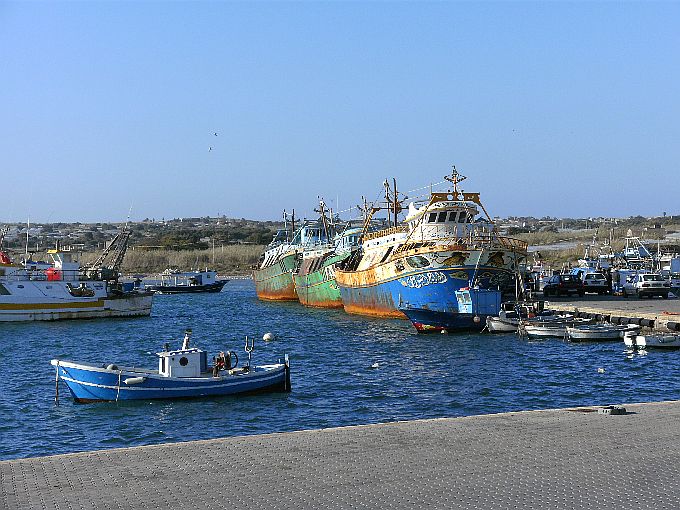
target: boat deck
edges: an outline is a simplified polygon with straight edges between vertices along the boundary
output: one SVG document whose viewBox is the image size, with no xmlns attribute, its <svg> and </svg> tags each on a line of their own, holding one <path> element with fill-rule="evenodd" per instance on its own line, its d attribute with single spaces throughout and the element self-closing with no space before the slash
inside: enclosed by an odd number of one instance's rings
<svg viewBox="0 0 680 510">
<path fill-rule="evenodd" d="M 92 452 L 0 462 L 0 508 L 139 509 L 192 508 L 198 509 L 249 508 L 501 508 L 680 509 L 680 485 L 674 481 L 674 466 L 680 465 L 680 401 L 648 404 L 626 404 L 627 415 L 599 414 L 594 408 L 521 412 L 448 419 L 426 420 L 241 437 Z"/>
</svg>

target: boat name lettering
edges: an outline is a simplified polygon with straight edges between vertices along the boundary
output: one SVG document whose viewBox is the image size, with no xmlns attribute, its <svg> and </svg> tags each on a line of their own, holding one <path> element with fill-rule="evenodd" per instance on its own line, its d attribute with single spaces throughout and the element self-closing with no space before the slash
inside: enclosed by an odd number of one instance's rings
<svg viewBox="0 0 680 510">
<path fill-rule="evenodd" d="M 441 272 L 428 272 L 409 276 L 398 281 L 405 287 L 420 288 L 433 284 L 439 284 L 444 283 L 448 280 L 446 274 Z"/>
</svg>

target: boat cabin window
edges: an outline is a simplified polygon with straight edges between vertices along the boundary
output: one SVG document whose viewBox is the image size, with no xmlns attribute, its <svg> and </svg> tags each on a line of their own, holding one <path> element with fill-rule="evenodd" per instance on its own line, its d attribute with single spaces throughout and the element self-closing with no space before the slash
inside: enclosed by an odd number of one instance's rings
<svg viewBox="0 0 680 510">
<path fill-rule="evenodd" d="M 437 213 L 435 212 L 433 212 L 429 214 L 428 222 L 431 223 L 437 222 L 436 221 Z"/>
<path fill-rule="evenodd" d="M 448 222 L 458 222 L 459 213 L 456 211 L 451 211 L 449 214 Z"/>
<path fill-rule="evenodd" d="M 444 223 L 446 220 L 447 212 L 445 211 L 443 211 L 439 213 L 438 218 L 438 223 Z"/>
</svg>

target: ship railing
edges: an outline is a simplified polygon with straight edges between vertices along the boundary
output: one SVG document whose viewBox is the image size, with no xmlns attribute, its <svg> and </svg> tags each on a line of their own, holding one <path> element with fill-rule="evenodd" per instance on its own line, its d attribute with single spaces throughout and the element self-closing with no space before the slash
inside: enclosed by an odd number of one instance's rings
<svg viewBox="0 0 680 510">
<path fill-rule="evenodd" d="M 369 232 L 364 235 L 363 240 L 366 241 L 385 236 L 396 234 L 407 233 L 409 228 L 406 226 L 397 226 L 372 232 Z"/>
<path fill-rule="evenodd" d="M 46 281 L 50 280 L 47 272 L 43 270 L 28 270 L 21 268 L 15 273 L 4 274 L 1 278 L 5 281 Z M 51 278 L 51 281 L 80 281 L 80 270 L 56 270 Z"/>
<path fill-rule="evenodd" d="M 469 244 L 486 246 L 491 245 L 500 245 L 500 247 L 513 251 L 526 252 L 528 247 L 528 243 L 518 239 L 496 235 L 495 233 L 488 233 L 478 234 L 470 237 Z"/>
</svg>

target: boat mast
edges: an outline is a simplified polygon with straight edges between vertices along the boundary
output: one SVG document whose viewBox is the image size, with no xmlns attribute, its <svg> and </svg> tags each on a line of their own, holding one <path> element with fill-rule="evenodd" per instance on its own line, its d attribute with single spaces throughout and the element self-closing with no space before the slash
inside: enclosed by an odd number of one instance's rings
<svg viewBox="0 0 680 510">
<path fill-rule="evenodd" d="M 322 223 L 324 230 L 327 242 L 328 242 L 329 238 L 329 230 L 325 213 L 325 204 L 323 200 L 319 197 L 318 196 L 319 202 L 319 208 L 317 211 L 315 208 L 315 212 L 317 212 L 320 214 Z"/>
<path fill-rule="evenodd" d="M 393 212 L 394 214 L 394 225 L 396 228 L 398 221 L 397 217 L 398 215 L 398 194 L 397 187 L 396 178 L 393 178 L 394 190 Z"/>
<path fill-rule="evenodd" d="M 389 182 L 386 178 L 383 184 L 383 185 L 385 189 L 385 198 L 388 211 L 389 211 L 391 203 L 390 196 L 389 191 L 390 193 L 390 187 Z M 392 226 L 391 223 L 391 214 L 388 213 L 387 218 L 388 224 L 388 228 Z"/>
</svg>

